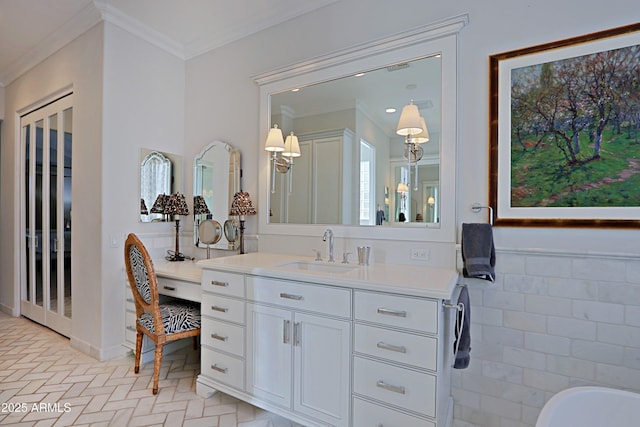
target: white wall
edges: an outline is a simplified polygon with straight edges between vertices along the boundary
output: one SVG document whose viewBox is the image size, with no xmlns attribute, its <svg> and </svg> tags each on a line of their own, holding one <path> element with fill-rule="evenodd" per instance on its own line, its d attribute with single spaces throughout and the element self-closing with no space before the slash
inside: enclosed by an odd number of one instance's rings
<svg viewBox="0 0 640 427">
<path fill-rule="evenodd" d="M 121 353 L 124 327 L 124 289 L 125 285 L 123 247 L 126 235 L 132 231 L 140 235 L 153 235 L 155 239 L 145 239 L 145 244 L 159 256 L 164 256 L 163 250 L 173 247 L 175 223 L 139 223 L 140 177 L 140 148 L 150 148 L 164 152 L 181 154 L 184 149 L 184 61 L 110 23 L 105 23 L 103 131 L 102 158 L 103 163 L 102 178 L 103 185 L 102 200 L 105 213 L 102 220 L 102 274 L 101 303 L 106 312 L 102 319 L 101 358 L 109 358 Z M 181 173 L 185 170 L 184 164 L 174 169 Z M 186 164 L 191 171 L 192 162 L 188 161 Z"/>
<path fill-rule="evenodd" d="M 458 426 L 532 426 L 542 405 L 553 393 L 574 384 L 597 383 L 640 390 L 640 321 L 640 284 L 638 278 L 639 230 L 506 228 L 494 229 L 498 255 L 498 281 L 492 288 L 483 283 L 472 283 L 473 346 L 471 367 L 454 374 L 455 421 Z M 365 0 L 343 0 L 187 62 L 186 110 L 186 153 L 196 153 L 209 139 L 220 138 L 239 148 L 243 155 L 244 189 L 257 195 L 259 170 L 265 166 L 257 161 L 264 158 L 258 125 L 258 89 L 251 79 L 256 74 L 467 12 L 471 22 L 459 33 L 458 72 L 458 182 L 456 223 L 480 221 L 487 217 L 471 212 L 473 202 L 487 203 L 488 188 L 489 120 L 489 55 L 636 22 L 640 6 L 624 0 L 603 2 L 573 0 L 528 2 L 511 0 L 442 2 L 433 0 L 411 0 L 371 3 Z M 415 242 L 373 242 L 375 260 L 406 263 L 411 247 L 430 246 L 433 263 L 449 263 L 450 246 Z M 260 250 L 311 254 L 310 249 L 323 244 L 318 237 L 260 236 Z M 336 250 L 361 243 L 346 239 L 336 242 Z M 256 233 L 257 221 L 252 217 L 247 220 L 248 233 Z"/>
</svg>

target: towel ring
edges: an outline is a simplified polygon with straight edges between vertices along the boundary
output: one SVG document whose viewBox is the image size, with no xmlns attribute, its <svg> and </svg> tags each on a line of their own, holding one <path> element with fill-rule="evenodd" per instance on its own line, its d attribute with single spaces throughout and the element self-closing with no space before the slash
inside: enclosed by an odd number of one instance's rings
<svg viewBox="0 0 640 427">
<path fill-rule="evenodd" d="M 493 208 L 490 206 L 485 206 L 478 203 L 474 203 L 471 207 L 471 209 L 474 213 L 478 213 L 482 209 L 488 209 L 489 211 L 489 221 L 490 225 L 493 225 L 493 221 L 494 217 L 493 212 Z"/>
</svg>

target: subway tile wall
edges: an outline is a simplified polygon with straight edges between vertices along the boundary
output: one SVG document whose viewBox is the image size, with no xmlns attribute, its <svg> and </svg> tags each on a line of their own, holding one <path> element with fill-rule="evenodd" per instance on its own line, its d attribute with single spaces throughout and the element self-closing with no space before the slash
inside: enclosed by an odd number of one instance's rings
<svg viewBox="0 0 640 427">
<path fill-rule="evenodd" d="M 571 386 L 600 385 L 640 392 L 640 259 L 628 256 L 558 253 L 548 254 L 532 251 L 497 251 L 496 284 L 466 279 L 471 297 L 472 339 L 471 364 L 466 370 L 453 370 L 454 427 L 534 427 L 538 415 L 545 402 L 556 393 Z"/>
</svg>

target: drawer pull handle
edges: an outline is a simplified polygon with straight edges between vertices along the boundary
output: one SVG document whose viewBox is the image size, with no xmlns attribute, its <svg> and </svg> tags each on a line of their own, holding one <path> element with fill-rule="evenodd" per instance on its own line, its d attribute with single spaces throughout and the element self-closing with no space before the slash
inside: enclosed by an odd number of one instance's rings
<svg viewBox="0 0 640 427">
<path fill-rule="evenodd" d="M 395 316 L 400 317 L 407 317 L 407 312 L 405 311 L 394 310 L 385 308 L 378 308 L 377 311 L 379 314 Z"/>
<path fill-rule="evenodd" d="M 227 341 L 228 337 L 222 336 L 215 333 L 212 333 L 211 336 L 211 338 L 221 341 Z"/>
<path fill-rule="evenodd" d="M 224 313 L 228 312 L 228 308 L 221 307 L 215 306 L 211 306 L 211 309 L 214 311 L 216 311 Z"/>
<path fill-rule="evenodd" d="M 389 344 L 382 342 L 382 341 L 377 343 L 377 347 L 381 349 L 388 350 L 401 353 L 406 353 L 406 347 L 404 346 L 397 346 Z"/>
<path fill-rule="evenodd" d="M 296 322 L 295 324 L 294 322 L 294 340 L 293 344 L 294 346 L 298 346 L 300 345 L 301 337 L 301 324 L 300 322 Z"/>
<path fill-rule="evenodd" d="M 222 282 L 214 280 L 212 280 L 211 283 L 211 285 L 223 287 L 225 287 L 229 286 L 228 282 Z"/>
<path fill-rule="evenodd" d="M 133 298 L 127 298 L 126 301 L 130 303 L 134 303 L 135 302 Z"/>
<path fill-rule="evenodd" d="M 219 372 L 223 374 L 226 374 L 228 372 L 228 368 L 222 368 L 217 366 L 217 364 L 215 364 L 211 366 L 211 370 L 212 369 Z"/>
<path fill-rule="evenodd" d="M 399 386 L 395 386 L 387 384 L 384 381 L 380 380 L 376 382 L 377 387 L 397 393 L 401 394 L 405 394 L 405 387 Z"/>
<path fill-rule="evenodd" d="M 296 295 L 285 293 L 281 293 L 278 295 L 282 298 L 296 300 L 302 300 L 303 298 L 304 297 L 300 295 Z"/>
<path fill-rule="evenodd" d="M 172 291 L 176 291 L 176 288 L 175 287 L 171 287 L 169 286 L 163 285 L 163 287 L 165 290 Z"/>
<path fill-rule="evenodd" d="M 132 331 L 137 332 L 136 328 L 132 326 L 126 326 L 126 329 Z"/>
</svg>

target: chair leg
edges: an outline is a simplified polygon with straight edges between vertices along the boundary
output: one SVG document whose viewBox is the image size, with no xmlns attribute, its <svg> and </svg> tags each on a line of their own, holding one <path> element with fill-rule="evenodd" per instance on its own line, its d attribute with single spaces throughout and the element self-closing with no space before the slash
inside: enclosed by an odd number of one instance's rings
<svg viewBox="0 0 640 427">
<path fill-rule="evenodd" d="M 136 343 L 135 358 L 134 371 L 136 374 L 139 373 L 140 366 L 141 354 L 143 338 L 143 333 L 141 332 L 137 332 L 136 337 Z"/>
<path fill-rule="evenodd" d="M 163 346 L 165 344 L 156 344 L 155 351 L 154 363 L 153 386 L 153 393 L 154 395 L 158 393 L 158 389 L 159 377 L 161 365 Z"/>
</svg>

